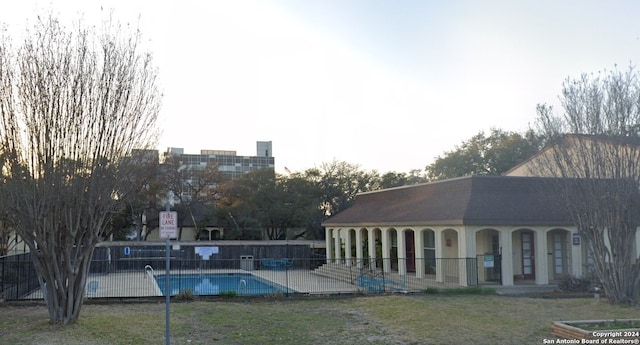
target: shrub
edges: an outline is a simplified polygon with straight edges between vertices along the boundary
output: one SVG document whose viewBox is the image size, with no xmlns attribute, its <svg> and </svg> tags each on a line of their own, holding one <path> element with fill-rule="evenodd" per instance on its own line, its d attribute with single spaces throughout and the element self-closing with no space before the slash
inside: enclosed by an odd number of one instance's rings
<svg viewBox="0 0 640 345">
<path fill-rule="evenodd" d="M 196 299 L 196 295 L 193 293 L 191 289 L 187 289 L 183 290 L 180 290 L 178 294 L 177 294 L 175 298 L 176 300 L 185 301 L 191 301 Z"/>
<path fill-rule="evenodd" d="M 591 285 L 591 280 L 573 277 L 567 277 L 559 282 L 558 287 L 561 290 L 567 292 L 588 292 Z"/>
<path fill-rule="evenodd" d="M 431 287 L 424 290 L 422 291 L 426 294 L 439 294 L 440 292 L 440 290 L 436 288 L 431 288 Z"/>
<path fill-rule="evenodd" d="M 219 296 L 221 297 L 228 298 L 232 298 L 237 296 L 237 295 L 236 291 L 234 291 L 228 290 L 230 291 L 224 291 L 220 292 Z"/>
</svg>

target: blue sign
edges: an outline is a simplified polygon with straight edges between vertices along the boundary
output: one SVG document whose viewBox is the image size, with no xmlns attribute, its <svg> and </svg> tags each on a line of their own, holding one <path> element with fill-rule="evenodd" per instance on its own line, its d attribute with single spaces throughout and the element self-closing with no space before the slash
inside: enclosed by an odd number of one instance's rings
<svg viewBox="0 0 640 345">
<path fill-rule="evenodd" d="M 129 256 L 130 254 L 130 247 L 124 247 L 124 254 L 125 256 Z"/>
</svg>

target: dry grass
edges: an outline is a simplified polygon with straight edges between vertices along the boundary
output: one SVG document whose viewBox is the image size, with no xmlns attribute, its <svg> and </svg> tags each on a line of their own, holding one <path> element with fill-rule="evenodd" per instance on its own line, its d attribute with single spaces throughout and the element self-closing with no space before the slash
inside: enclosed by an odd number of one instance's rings
<svg viewBox="0 0 640 345">
<path fill-rule="evenodd" d="M 564 320 L 637 317 L 640 309 L 636 308 L 610 305 L 603 301 L 599 302 L 593 299 L 548 299 L 517 297 L 481 296 L 388 296 L 383 304 L 367 299 L 356 300 L 353 304 L 360 305 L 362 309 L 369 310 L 384 326 L 405 334 L 412 339 L 419 339 L 421 344 L 443 344 L 452 342 L 474 344 L 542 344 L 544 339 L 551 339 L 551 321 Z"/>
<path fill-rule="evenodd" d="M 638 317 L 640 309 L 636 307 L 611 306 L 604 301 L 598 302 L 592 299 L 543 299 L 493 296 L 390 295 L 386 296 L 365 296 L 352 298 L 228 299 L 171 304 L 172 344 L 419 344 L 471 343 L 476 344 L 541 344 L 545 338 L 551 340 L 550 327 L 553 320 L 564 320 Z M 0 305 L 0 343 L 5 344 L 94 345 L 103 344 L 164 344 L 164 303 L 95 304 L 84 305 L 80 321 L 70 326 L 52 326 L 47 323 L 47 314 L 44 306 L 30 306 Z"/>
</svg>

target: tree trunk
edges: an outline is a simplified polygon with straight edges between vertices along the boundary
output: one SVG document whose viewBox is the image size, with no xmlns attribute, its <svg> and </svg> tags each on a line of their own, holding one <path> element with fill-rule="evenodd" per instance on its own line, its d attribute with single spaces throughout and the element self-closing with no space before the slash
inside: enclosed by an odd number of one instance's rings
<svg viewBox="0 0 640 345">
<path fill-rule="evenodd" d="M 86 282 L 89 272 L 94 246 L 88 248 L 80 249 L 78 253 L 68 253 L 58 254 L 53 251 L 41 250 L 36 252 L 32 251 L 32 260 L 37 271 L 41 289 L 49 314 L 49 322 L 53 324 L 65 324 L 74 323 L 79 317 L 84 298 Z"/>
</svg>

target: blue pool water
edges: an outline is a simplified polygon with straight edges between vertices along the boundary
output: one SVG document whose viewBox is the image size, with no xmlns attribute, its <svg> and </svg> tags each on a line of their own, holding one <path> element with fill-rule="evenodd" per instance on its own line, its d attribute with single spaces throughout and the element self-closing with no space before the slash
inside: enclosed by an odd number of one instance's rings
<svg viewBox="0 0 640 345">
<path fill-rule="evenodd" d="M 193 293 L 199 295 L 218 295 L 222 293 L 234 292 L 238 295 L 265 295 L 285 291 L 282 287 L 270 283 L 250 274 L 185 274 L 181 275 L 169 275 L 171 296 L 178 295 L 180 291 L 190 290 Z M 156 275 L 155 279 L 163 295 L 165 295 L 165 275 Z"/>
</svg>

